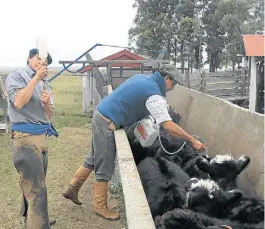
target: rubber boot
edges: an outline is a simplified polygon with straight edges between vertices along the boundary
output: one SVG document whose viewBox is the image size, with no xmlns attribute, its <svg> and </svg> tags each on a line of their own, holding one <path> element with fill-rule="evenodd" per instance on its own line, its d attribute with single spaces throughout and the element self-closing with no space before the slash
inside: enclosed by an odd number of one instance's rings
<svg viewBox="0 0 265 229">
<path fill-rule="evenodd" d="M 96 181 L 95 186 L 95 188 L 94 193 L 95 191 L 94 198 L 94 205 L 96 214 L 108 220 L 118 220 L 120 217 L 119 213 L 113 210 L 110 210 L 107 205 L 107 198 L 108 186 L 108 182 L 106 181 Z"/>
<path fill-rule="evenodd" d="M 85 168 L 81 165 L 75 174 L 69 185 L 69 187 L 61 194 L 67 199 L 69 199 L 74 203 L 78 205 L 81 205 L 82 203 L 78 198 L 78 193 L 81 187 L 90 174 L 92 170 L 87 168 Z"/>
</svg>

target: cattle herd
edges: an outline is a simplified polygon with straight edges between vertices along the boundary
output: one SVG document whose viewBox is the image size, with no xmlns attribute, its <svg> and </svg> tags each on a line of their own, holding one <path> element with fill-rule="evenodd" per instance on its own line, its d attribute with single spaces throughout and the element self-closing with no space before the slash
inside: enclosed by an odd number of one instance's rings
<svg viewBox="0 0 265 229">
<path fill-rule="evenodd" d="M 133 154 L 154 221 L 157 229 L 219 229 L 223 228 L 236 229 L 245 229 L 264 228 L 264 200 L 256 197 L 248 197 L 237 187 L 237 179 L 241 172 L 246 169 L 250 161 L 250 157 L 242 155 L 238 160 L 229 155 L 217 155 L 213 158 L 200 154 L 187 142 L 181 150 L 175 154 L 169 154 L 162 149 L 157 139 L 152 146 L 147 148 L 142 148 L 139 142 L 135 137 L 133 131 L 135 124 L 125 129 Z M 176 151 L 184 144 L 181 140 L 173 137 L 161 128 L 160 134 L 162 143 L 167 152 L 172 152 Z M 179 125 L 180 120 L 180 115 L 170 108 L 169 112 L 173 121 Z"/>
</svg>

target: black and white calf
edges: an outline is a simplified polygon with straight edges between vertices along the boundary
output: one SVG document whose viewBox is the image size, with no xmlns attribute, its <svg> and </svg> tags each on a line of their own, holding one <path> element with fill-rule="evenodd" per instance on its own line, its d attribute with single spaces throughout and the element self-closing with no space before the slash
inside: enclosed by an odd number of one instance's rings
<svg viewBox="0 0 265 229">
<path fill-rule="evenodd" d="M 254 224 L 243 224 L 227 220 L 210 217 L 202 213 L 198 213 L 187 209 L 175 209 L 168 212 L 162 216 L 157 216 L 155 219 L 155 225 L 157 229 L 226 229 L 224 228 L 231 229 L 264 229 L 264 223 Z"/>
<path fill-rule="evenodd" d="M 204 172 L 209 174 L 210 178 L 218 183 L 221 188 L 225 190 L 232 190 L 237 188 L 237 177 L 247 166 L 250 162 L 250 158 L 247 156 L 242 155 L 237 161 L 234 157 L 233 157 L 229 155 L 218 155 L 209 161 L 203 158 L 199 158 L 196 162 L 197 165 L 200 170 Z"/>
<path fill-rule="evenodd" d="M 203 213 L 213 217 L 221 218 L 223 215 L 223 209 L 232 204 L 242 197 L 242 192 L 238 190 L 232 191 L 223 191 L 216 182 L 211 180 L 207 180 L 192 178 L 187 182 L 186 186 L 186 190 L 187 194 L 186 196 L 185 207 L 194 211 Z"/>
<path fill-rule="evenodd" d="M 264 201 L 256 198 L 245 197 L 241 190 L 234 190 L 226 191 L 222 190 L 216 182 L 209 180 L 200 180 L 193 178 L 188 181 L 186 187 L 187 192 L 186 199 L 185 203 L 187 203 L 185 207 L 194 211 L 203 213 L 209 216 L 226 219 L 228 219 L 242 223 L 256 224 L 264 221 Z"/>
</svg>

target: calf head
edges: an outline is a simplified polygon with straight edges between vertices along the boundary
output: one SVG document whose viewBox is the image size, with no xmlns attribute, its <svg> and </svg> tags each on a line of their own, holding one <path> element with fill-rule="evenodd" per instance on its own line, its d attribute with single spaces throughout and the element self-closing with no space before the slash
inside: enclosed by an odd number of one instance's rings
<svg viewBox="0 0 265 229">
<path fill-rule="evenodd" d="M 219 217 L 223 215 L 223 210 L 226 206 L 230 205 L 240 198 L 242 197 L 242 192 L 238 190 L 230 191 L 230 192 L 221 190 L 217 183 L 211 180 L 205 180 L 193 178 L 187 182 L 186 187 L 187 193 L 184 207 L 185 207 L 194 211 L 199 212 L 215 217 Z"/>
<path fill-rule="evenodd" d="M 250 158 L 242 155 L 239 159 L 240 160 L 235 160 L 232 156 L 228 155 L 216 155 L 210 162 L 204 159 L 205 158 L 200 158 L 196 163 L 200 170 L 201 170 L 209 174 L 210 178 L 218 183 L 223 189 L 227 190 L 231 190 L 236 188 L 237 186 L 236 181 L 237 183 L 237 177 L 246 167 L 250 162 Z"/>
</svg>

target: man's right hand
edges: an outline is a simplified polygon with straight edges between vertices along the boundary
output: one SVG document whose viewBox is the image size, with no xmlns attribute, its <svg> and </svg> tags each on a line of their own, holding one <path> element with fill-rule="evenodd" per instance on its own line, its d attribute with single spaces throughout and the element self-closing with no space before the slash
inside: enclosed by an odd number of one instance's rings
<svg viewBox="0 0 265 229">
<path fill-rule="evenodd" d="M 197 151 L 201 152 L 205 151 L 206 147 L 203 143 L 199 141 L 187 133 L 178 125 L 170 120 L 171 121 L 166 121 L 162 123 L 163 127 L 173 136 L 175 136 L 184 140 L 190 141 L 192 145 Z"/>
<path fill-rule="evenodd" d="M 205 151 L 206 147 L 203 143 L 198 140 L 194 139 L 196 140 L 194 140 L 191 142 L 193 147 L 199 152 L 201 152 Z"/>
<path fill-rule="evenodd" d="M 44 79 L 48 74 L 48 70 L 47 65 L 40 65 L 35 75 L 36 79 L 40 80 L 39 81 Z"/>
</svg>

